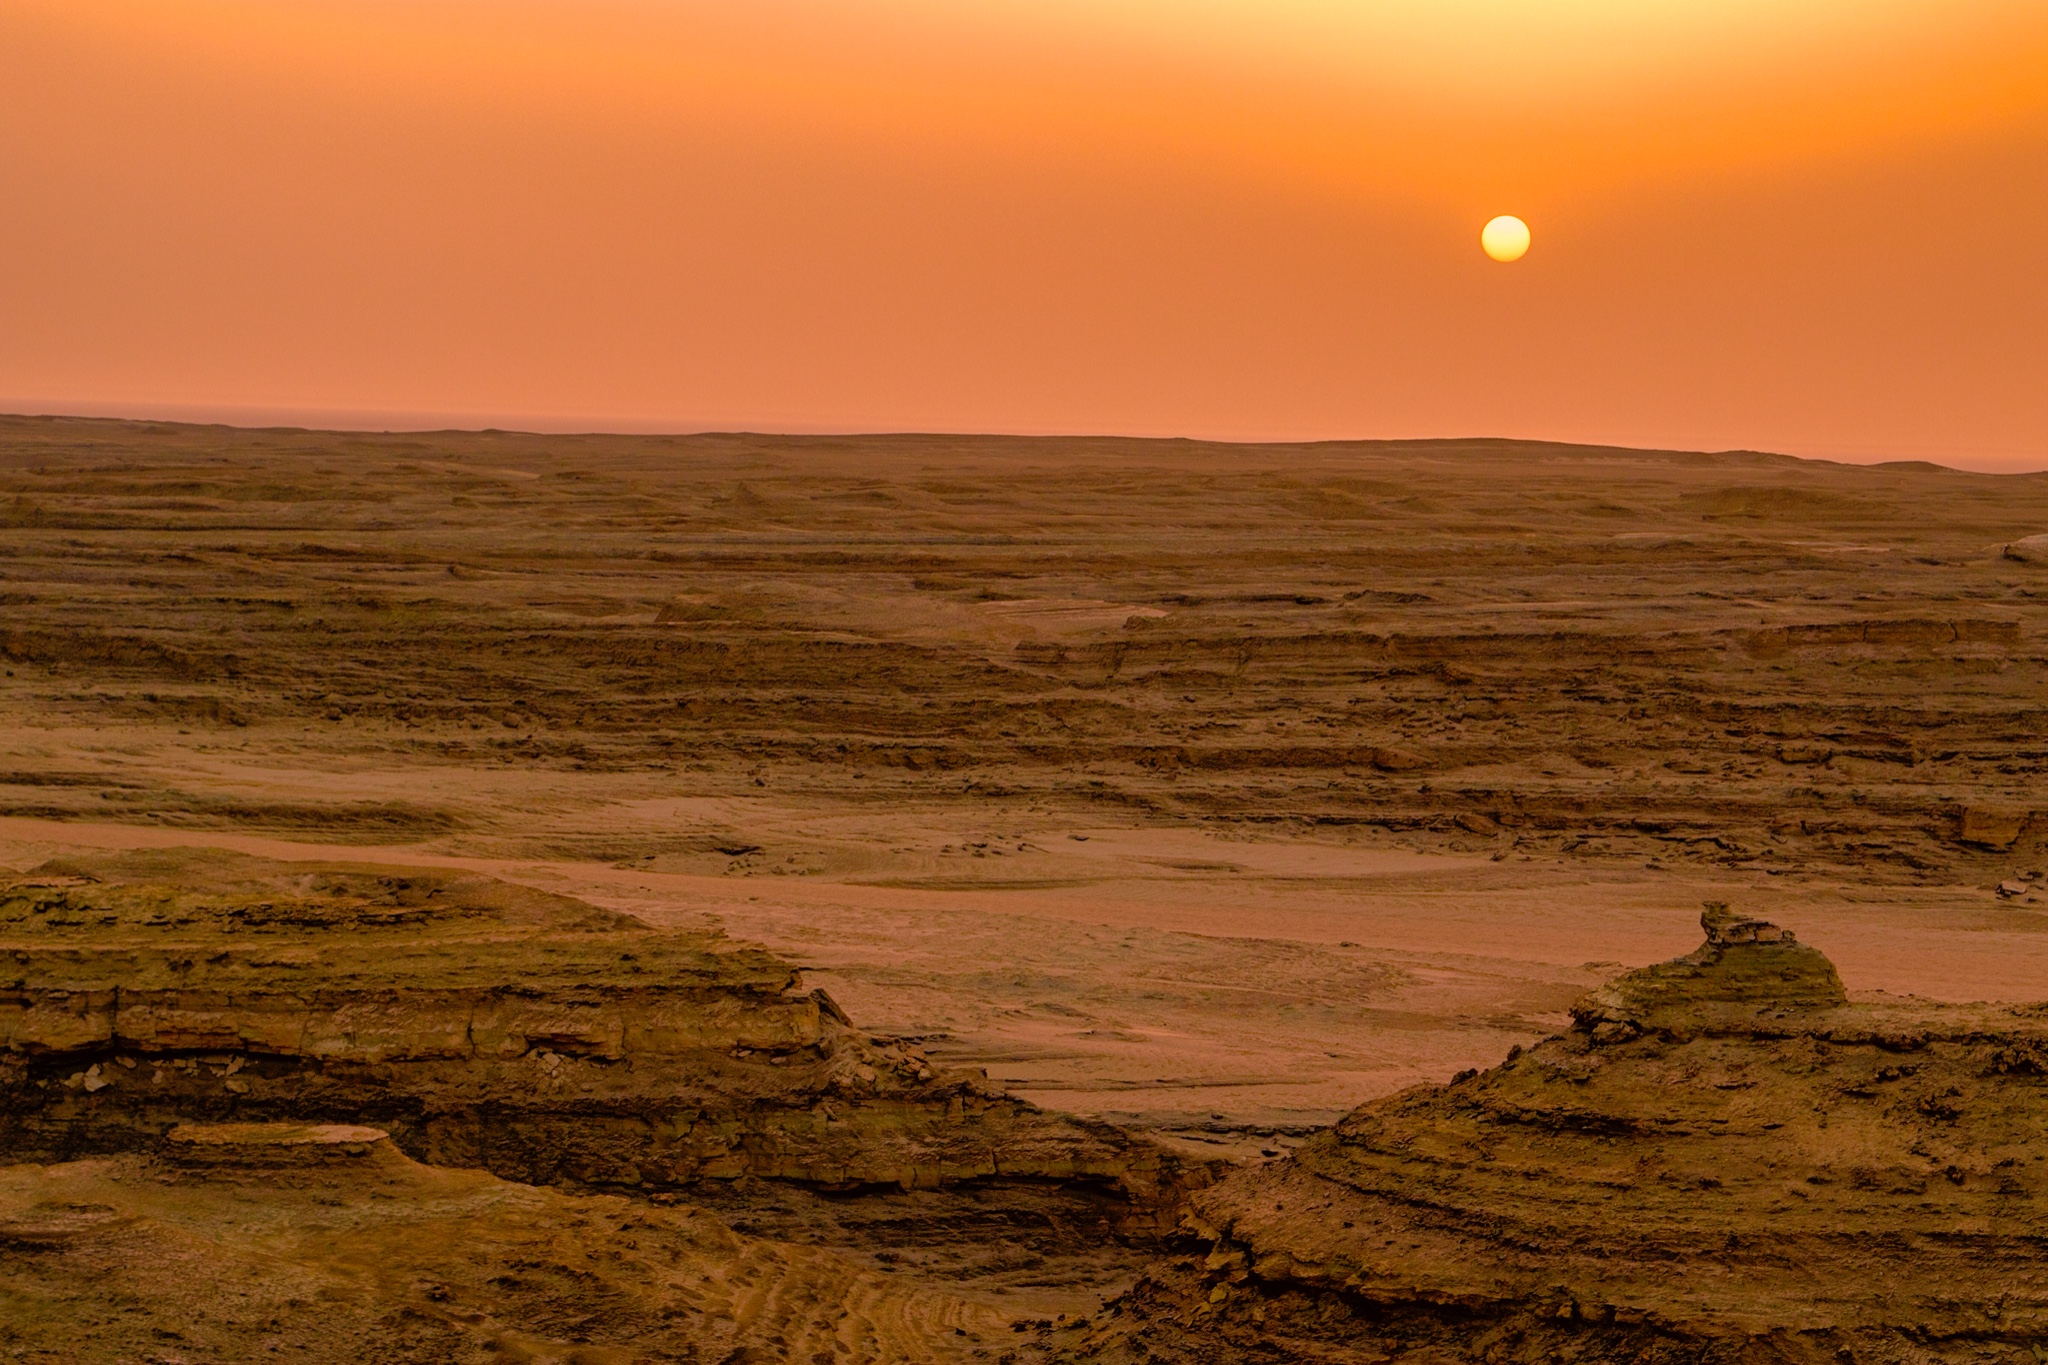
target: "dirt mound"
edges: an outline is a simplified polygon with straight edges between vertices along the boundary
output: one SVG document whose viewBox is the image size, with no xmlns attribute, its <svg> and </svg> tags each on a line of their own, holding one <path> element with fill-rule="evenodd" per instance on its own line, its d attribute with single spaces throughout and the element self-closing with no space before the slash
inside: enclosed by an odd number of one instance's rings
<svg viewBox="0 0 2048 1365">
<path fill-rule="evenodd" d="M 42 1162 L 150 1145 L 178 1124 L 270 1122 L 377 1124 L 415 1158 L 543 1183 L 659 1189 L 752 1175 L 844 1190 L 885 1185 L 911 1190 L 979 1180 L 1088 1180 L 1147 1210 L 1183 1177 L 1177 1160 L 1110 1127 L 1046 1114 L 967 1074 L 939 1072 L 915 1047 L 876 1045 L 784 962 L 710 932 L 657 930 L 627 916 L 467 873 L 271 862 L 221 853 L 162 853 L 51 863 L 0 891 L 0 1057 L 0 1152 Z"/>
<path fill-rule="evenodd" d="M 1573 1027 L 1491 1070 L 1370 1103 L 1284 1160 L 1237 1175 L 1195 1197 L 1186 1229 L 1196 1252 L 1146 1282 L 1108 1317 L 1066 1340 L 1072 1359 L 1375 1361 L 1409 1349 L 1484 1361 L 1721 1359 L 1870 1361 L 2015 1359 L 2048 1334 L 2048 1265 L 2037 1232 L 2048 1176 L 2039 1138 L 2048 1117 L 2048 1007 L 1939 1006 L 1910 1001 L 1848 1003 L 1829 960 L 1776 927 L 1714 905 L 1703 919 L 1708 941 L 1688 957 L 1626 975 L 1580 1002 Z"/>
</svg>

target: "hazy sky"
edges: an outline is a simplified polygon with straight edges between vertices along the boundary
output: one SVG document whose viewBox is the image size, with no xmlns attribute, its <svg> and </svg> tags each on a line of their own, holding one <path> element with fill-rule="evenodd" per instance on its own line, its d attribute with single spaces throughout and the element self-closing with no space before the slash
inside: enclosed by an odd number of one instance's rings
<svg viewBox="0 0 2048 1365">
<path fill-rule="evenodd" d="M 613 426 L 1091 431 L 1253 437 L 1504 434 L 2048 468 L 2048 4 L 2040 0 L 0 0 L 0 408 Z M 1514 266 L 1487 261 L 1477 234 L 1497 212 L 1527 218 L 1535 247 Z"/>
</svg>

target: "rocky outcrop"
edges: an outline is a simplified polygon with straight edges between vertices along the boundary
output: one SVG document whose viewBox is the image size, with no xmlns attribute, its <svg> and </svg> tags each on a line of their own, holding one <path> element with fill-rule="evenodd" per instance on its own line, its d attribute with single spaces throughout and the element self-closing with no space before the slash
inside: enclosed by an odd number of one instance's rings
<svg viewBox="0 0 2048 1365">
<path fill-rule="evenodd" d="M 970 1076 L 940 1073 L 916 1050 L 875 1045 L 784 962 L 711 933 L 668 932 L 580 902 L 473 875 L 177 853 L 55 863 L 0 889 L 0 1159 L 48 1161 L 154 1144 L 178 1124 L 283 1121 L 377 1125 L 413 1158 L 444 1166 L 478 1166 L 520 1181 L 654 1190 L 751 1175 L 841 1190 L 872 1186 L 925 1188 L 989 1179 L 1092 1181 L 1147 1209 L 1185 1176 L 1170 1156 L 1111 1127 L 1048 1115 Z"/>
<path fill-rule="evenodd" d="M 243 1124 L 180 1129 L 159 1157 L 141 1153 L 48 1166 L 0 1164 L 0 1358 L 41 1362 L 354 1362 L 453 1365 L 645 1365 L 844 1361 L 966 1365 L 1015 1340 L 1003 1300 L 985 1301 L 868 1268 L 830 1250 L 749 1238 L 689 1204 L 536 1187 L 412 1162 L 374 1129 Z"/>
<path fill-rule="evenodd" d="M 2026 537 L 2007 543 L 2002 550 L 2003 559 L 2028 563 L 2048 563 L 2048 533 Z"/>
<path fill-rule="evenodd" d="M 1611 1043 L 1649 1032 L 1680 1039 L 1707 1030 L 1742 1030 L 1753 1026 L 1760 1010 L 1784 1012 L 1843 1006 L 1848 1000 L 1836 969 L 1822 953 L 1798 943 L 1792 931 L 1734 913 L 1721 903 L 1709 903 L 1701 919 L 1706 942 L 1684 957 L 1627 974 L 1585 996 L 1571 1009 L 1576 1024 L 1596 1042 Z"/>
<path fill-rule="evenodd" d="M 2003 809 L 1972 805 L 1961 808 L 1958 821 L 1958 837 L 1961 842 L 1985 849 L 2001 851 L 2011 849 L 2025 832 L 2032 814 L 2024 810 Z"/>
<path fill-rule="evenodd" d="M 171 1167 L 210 1173 L 222 1171 L 271 1174 L 337 1167 L 365 1170 L 396 1169 L 404 1164 L 384 1131 L 359 1125 L 329 1124 L 232 1123 L 228 1124 L 179 1124 L 166 1134 L 162 1152 Z"/>
<path fill-rule="evenodd" d="M 2039 1235 L 2048 1200 L 2048 1008 L 1849 1002 L 1829 961 L 1775 926 L 1712 906 L 1704 920 L 1708 941 L 1688 957 L 1623 976 L 1579 1004 L 1573 1028 L 1485 1072 L 1370 1103 L 1286 1158 L 1196 1194 L 1184 1229 L 1194 1254 L 1161 1271 L 1065 1348 L 1073 1359 L 1369 1361 L 1414 1348 L 1466 1360 L 2021 1360 L 2048 1335 L 2048 1252 Z"/>
</svg>

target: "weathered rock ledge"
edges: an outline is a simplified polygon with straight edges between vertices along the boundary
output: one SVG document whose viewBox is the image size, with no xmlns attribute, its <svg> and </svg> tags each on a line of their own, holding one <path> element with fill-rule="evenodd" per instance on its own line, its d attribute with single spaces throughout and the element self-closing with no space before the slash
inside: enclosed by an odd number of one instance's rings
<svg viewBox="0 0 2048 1365">
<path fill-rule="evenodd" d="M 2048 1008 L 1848 1002 L 1828 960 L 1775 926 L 1708 908 L 1706 944 L 1685 958 L 1626 975 L 1580 1002 L 1573 1030 L 1444 1087 L 1420 1087 L 1364 1107 L 1289 1157 L 1196 1193 L 1183 1230 L 1192 1254 L 1127 1296 L 1119 1314 L 1066 1346 L 1077 1359 L 1370 1361 L 1415 1348 L 1463 1359 L 2033 1361 L 2048 1329 Z"/>
<path fill-rule="evenodd" d="M 39 1362 L 362 1362 L 378 1365 L 670 1365 L 674 1362 L 887 1361 L 905 1365 L 968 1365 L 1013 1339 L 1004 1299 L 988 1303 L 868 1268 L 829 1250 L 747 1237 L 689 1202 L 539 1187 L 414 1163 L 374 1129 L 342 1126 L 235 1124 L 181 1127 L 158 1154 L 132 1153 L 45 1166 L 0 1164 L 0 1360 Z"/>
<path fill-rule="evenodd" d="M 659 931 L 623 915 L 472 874 L 265 862 L 226 854 L 182 852 L 54 863 L 0 888 L 0 1160 L 49 1162 L 157 1143 L 176 1123 L 327 1122 L 375 1124 L 413 1158 L 442 1166 L 478 1166 L 522 1182 L 661 1189 L 748 1175 L 843 1189 L 880 1184 L 914 1189 L 985 1179 L 1095 1181 L 1148 1208 L 1186 1176 L 1170 1154 L 1110 1127 L 1046 1114 L 967 1075 L 941 1074 L 913 1049 L 876 1046 L 784 962 L 711 933 Z"/>
</svg>

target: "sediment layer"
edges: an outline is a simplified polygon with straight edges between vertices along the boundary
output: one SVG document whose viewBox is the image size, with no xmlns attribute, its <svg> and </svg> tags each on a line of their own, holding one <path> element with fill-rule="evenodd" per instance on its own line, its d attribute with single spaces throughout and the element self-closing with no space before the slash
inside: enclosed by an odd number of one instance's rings
<svg viewBox="0 0 2048 1365">
<path fill-rule="evenodd" d="M 2040 686 L 2048 583 L 2029 548 L 2048 524 L 2048 477 L 1980 477 L 1921 465 L 1855 468 L 1750 453 L 1692 454 L 1500 441 L 1268 444 L 947 437 L 634 437 L 290 432 L 0 418 L 0 525 L 7 528 L 0 701 L 39 731 L 118 724 L 180 753 L 290 754 L 289 766 L 405 772 L 377 793 L 328 798 L 164 758 L 135 762 L 98 751 L 0 773 L 0 813 L 322 833 L 367 841 L 530 836 L 532 812 L 462 773 L 586 774 L 555 788 L 583 856 L 703 855 L 756 842 L 744 832 L 637 822 L 615 805 L 636 774 L 678 773 L 696 793 L 792 792 L 852 809 L 957 811 L 978 823 L 991 798 L 1220 825 L 1311 824 L 1445 846 L 1932 880 L 2037 866 L 2048 828 L 2039 794 L 2048 711 Z"/>
<path fill-rule="evenodd" d="M 1422 1346 L 1470 1359 L 2009 1360 L 2048 1336 L 2048 1252 L 2038 1221 L 2048 1202 L 2048 1006 L 1937 1006 L 1915 1001 L 1847 1002 L 1829 961 L 1775 926 L 1713 906 L 1704 918 L 1709 940 L 1687 958 L 1626 975 L 1581 1003 L 1574 1028 L 1488 1070 L 1367 1105 L 1284 1160 L 1238 1174 L 1195 1196 L 1185 1231 L 1195 1255 L 1160 1272 L 1071 1352 L 1076 1359 L 1254 1360 L 1299 1349 L 1301 1359 L 1363 1361 Z"/>
<path fill-rule="evenodd" d="M 748 1238 L 691 1205 L 548 1189 L 414 1163 L 371 1128 L 309 1142 L 305 1125 L 244 1125 L 193 1131 L 163 1157 L 140 1153 L 46 1166 L 0 1164 L 0 1352 L 23 1361 L 257 1361 L 448 1362 L 452 1365 L 654 1365 L 658 1362 L 964 1362 L 1015 1339 L 998 1307 L 860 1266 L 830 1251 Z"/>
<path fill-rule="evenodd" d="M 914 1047 L 875 1045 L 784 962 L 711 933 L 654 930 L 626 916 L 478 876 L 418 870 L 275 863 L 220 853 L 162 853 L 54 863 L 0 888 L 0 1150 L 15 1160 L 49 1161 L 152 1145 L 178 1122 L 290 1121 L 376 1124 L 416 1158 L 445 1166 L 480 1166 L 518 1181 L 655 1189 L 750 1175 L 843 1190 L 880 1184 L 909 1189 L 988 1179 L 1094 1181 L 1148 1207 L 1183 1175 L 1174 1158 L 1111 1127 L 1048 1115 L 966 1074 L 938 1072 Z"/>
</svg>

